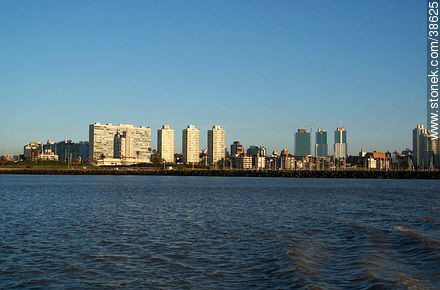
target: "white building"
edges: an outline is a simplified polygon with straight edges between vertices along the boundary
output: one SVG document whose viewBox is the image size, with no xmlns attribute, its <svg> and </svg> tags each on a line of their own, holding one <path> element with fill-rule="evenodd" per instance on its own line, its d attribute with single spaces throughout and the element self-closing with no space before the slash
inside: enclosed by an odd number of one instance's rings
<svg viewBox="0 0 440 290">
<path fill-rule="evenodd" d="M 167 124 L 162 126 L 162 128 L 158 130 L 158 150 L 160 158 L 164 160 L 164 162 L 170 163 L 174 163 L 174 130 L 169 127 Z"/>
<path fill-rule="evenodd" d="M 43 143 L 41 142 L 30 142 L 30 143 L 24 146 L 24 154 L 25 158 L 30 159 L 31 159 L 35 158 L 42 153 L 43 149 Z"/>
<path fill-rule="evenodd" d="M 211 163 L 215 163 L 225 158 L 225 150 L 226 146 L 225 137 L 225 130 L 220 127 L 219 125 L 215 125 L 212 129 L 208 130 L 208 162 Z"/>
<path fill-rule="evenodd" d="M 370 158 L 367 159 L 367 165 L 368 169 L 376 169 L 377 167 L 377 163 L 376 159 L 370 157 Z"/>
<path fill-rule="evenodd" d="M 58 155 L 57 155 L 50 149 L 44 149 L 44 146 L 42 142 L 30 142 L 30 143 L 24 146 L 24 154 L 25 158 L 35 160 L 41 160 L 58 161 Z"/>
<path fill-rule="evenodd" d="M 145 126 L 135 127 L 132 125 L 123 124 L 117 125 L 108 124 L 104 125 L 99 123 L 89 125 L 89 157 L 91 162 L 98 165 L 129 165 L 139 163 L 149 163 L 151 154 L 151 129 Z"/>
<path fill-rule="evenodd" d="M 433 151 L 436 150 L 436 144 L 433 144 L 431 137 L 431 131 L 426 128 L 421 124 L 418 124 L 416 128 L 413 131 L 413 162 L 415 167 L 419 169 L 425 169 L 430 168 L 433 163 L 433 158 L 435 153 L 437 153 Z"/>
<path fill-rule="evenodd" d="M 258 169 L 263 169 L 265 168 L 266 158 L 265 156 L 254 155 L 253 157 L 252 155 L 252 162 L 253 168 Z"/>
<path fill-rule="evenodd" d="M 182 131 L 182 147 L 183 163 L 199 163 L 200 159 L 200 130 L 195 128 L 192 124 Z"/>
</svg>

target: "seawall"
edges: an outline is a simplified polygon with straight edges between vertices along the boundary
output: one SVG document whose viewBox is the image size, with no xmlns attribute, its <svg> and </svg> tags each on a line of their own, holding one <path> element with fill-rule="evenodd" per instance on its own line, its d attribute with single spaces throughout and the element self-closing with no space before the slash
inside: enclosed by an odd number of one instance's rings
<svg viewBox="0 0 440 290">
<path fill-rule="evenodd" d="M 268 171 L 246 170 L 162 170 L 121 169 L 117 170 L 111 169 L 36 169 L 25 168 L 27 169 L 0 169 L 0 174 L 28 174 L 51 175 L 148 175 L 181 176 L 207 176 L 230 177 L 275 177 L 298 178 L 363 178 L 386 179 L 440 179 L 440 171 L 369 171 L 351 170 L 323 171 L 315 170 L 309 171 L 305 170 L 285 171 Z"/>
</svg>

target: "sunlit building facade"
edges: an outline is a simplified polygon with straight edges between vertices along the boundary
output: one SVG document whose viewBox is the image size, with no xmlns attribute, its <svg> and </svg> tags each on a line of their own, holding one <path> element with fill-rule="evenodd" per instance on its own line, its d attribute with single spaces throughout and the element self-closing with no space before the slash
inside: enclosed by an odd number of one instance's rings
<svg viewBox="0 0 440 290">
<path fill-rule="evenodd" d="M 183 163 L 199 163 L 200 159 L 200 130 L 196 128 L 192 124 L 185 128 L 182 132 L 182 147 Z"/>
<path fill-rule="evenodd" d="M 208 162 L 212 164 L 212 163 L 216 163 L 220 161 L 225 158 L 226 145 L 225 138 L 225 130 L 223 129 L 218 125 L 213 125 L 212 129 L 208 130 Z"/>
<path fill-rule="evenodd" d="M 158 130 L 158 144 L 157 146 L 160 157 L 164 162 L 170 163 L 174 163 L 174 130 L 169 127 L 167 124 L 162 126 L 162 128 Z"/>
<path fill-rule="evenodd" d="M 140 163 L 149 163 L 151 155 L 151 128 L 143 126 L 137 127 L 132 125 L 122 124 L 118 125 L 94 123 L 94 124 L 89 125 L 89 158 L 91 163 L 98 165 L 128 165 Z"/>
</svg>

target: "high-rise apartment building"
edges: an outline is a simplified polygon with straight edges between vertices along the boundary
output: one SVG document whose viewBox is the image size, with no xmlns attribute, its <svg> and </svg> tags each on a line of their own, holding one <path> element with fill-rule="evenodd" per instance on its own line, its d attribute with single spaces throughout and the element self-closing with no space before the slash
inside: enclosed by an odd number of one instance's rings
<svg viewBox="0 0 440 290">
<path fill-rule="evenodd" d="M 339 159 L 346 159 L 347 155 L 347 135 L 345 130 L 343 127 L 339 127 L 335 130 L 334 141 L 334 158 Z"/>
<path fill-rule="evenodd" d="M 319 157 L 323 157 L 328 156 L 328 148 L 327 137 L 327 133 L 324 129 L 320 128 L 315 134 L 315 140 L 316 144 L 315 151 L 315 155 Z"/>
<path fill-rule="evenodd" d="M 160 158 L 165 162 L 170 163 L 174 163 L 174 130 L 169 127 L 167 124 L 162 126 L 162 128 L 158 130 L 158 150 Z"/>
<path fill-rule="evenodd" d="M 300 157 L 311 155 L 311 134 L 309 131 L 308 133 L 306 129 L 298 129 L 298 131 L 295 135 L 295 142 L 294 146 L 295 152 L 295 156 Z"/>
<path fill-rule="evenodd" d="M 183 163 L 198 163 L 200 160 L 200 130 L 196 128 L 192 124 L 185 128 L 182 132 L 182 147 Z"/>
<path fill-rule="evenodd" d="M 151 129 L 145 126 L 135 127 L 132 125 L 123 124 L 117 125 L 108 124 L 104 125 L 99 123 L 89 125 L 89 154 L 90 162 L 99 165 L 127 165 L 139 163 L 149 163 L 151 155 Z"/>
<path fill-rule="evenodd" d="M 413 163 L 415 168 L 422 169 L 427 169 L 431 167 L 434 160 L 434 150 L 436 149 L 431 139 L 431 132 L 421 124 L 418 124 L 416 128 L 413 131 Z"/>
<path fill-rule="evenodd" d="M 225 130 L 220 127 L 219 125 L 216 125 L 211 128 L 213 129 L 208 130 L 208 162 L 213 163 L 220 161 L 225 158 L 225 151 L 226 147 L 225 142 Z"/>
<path fill-rule="evenodd" d="M 234 141 L 232 145 L 231 143 L 231 156 L 238 156 L 244 154 L 244 148 L 242 144 L 238 141 Z"/>
</svg>

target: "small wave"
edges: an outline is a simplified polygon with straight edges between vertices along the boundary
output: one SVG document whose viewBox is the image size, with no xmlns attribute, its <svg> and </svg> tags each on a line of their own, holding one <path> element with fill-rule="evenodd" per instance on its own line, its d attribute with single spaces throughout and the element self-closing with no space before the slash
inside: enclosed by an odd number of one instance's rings
<svg viewBox="0 0 440 290">
<path fill-rule="evenodd" d="M 210 273 L 210 277 L 215 278 L 222 278 L 226 276 L 221 272 L 217 271 L 214 271 L 211 275 Z"/>
<path fill-rule="evenodd" d="M 405 234 L 409 236 L 417 239 L 421 242 L 425 244 L 428 244 L 437 248 L 440 249 L 440 241 L 419 232 L 406 226 L 402 225 L 398 225 L 397 227 L 396 225 L 396 230 Z"/>
<path fill-rule="evenodd" d="M 69 266 L 61 270 L 61 272 L 68 273 L 76 272 L 80 271 L 80 268 L 76 266 L 72 265 Z"/>
<path fill-rule="evenodd" d="M 108 254 L 104 255 L 89 255 L 89 257 L 97 259 L 107 259 L 107 258 L 119 260 L 120 259 L 130 258 L 130 256 L 125 255 L 111 254 Z"/>
<path fill-rule="evenodd" d="M 402 274 L 398 274 L 397 277 L 396 281 L 399 285 L 400 284 L 408 289 L 429 289 L 420 283 L 420 281 L 410 277 L 406 276 Z"/>
<path fill-rule="evenodd" d="M 419 218 L 424 219 L 422 220 L 434 222 L 437 220 L 434 218 L 422 215 L 419 215 Z"/>
<path fill-rule="evenodd" d="M 172 259 L 183 259 L 187 257 L 187 255 L 180 254 L 176 253 L 172 254 L 169 254 L 168 257 Z"/>
<path fill-rule="evenodd" d="M 52 282 L 51 280 L 45 279 L 35 279 L 37 280 L 32 280 L 26 281 L 18 285 L 18 288 L 24 287 L 35 286 L 41 285 L 44 286 Z"/>
<path fill-rule="evenodd" d="M 436 224 L 440 224 L 440 220 L 439 220 L 435 218 L 423 215 L 419 215 L 418 217 L 423 220 L 429 222 L 435 223 Z"/>
<path fill-rule="evenodd" d="M 0 242 L 0 247 L 4 248 L 5 249 L 16 249 L 10 245 L 6 244 L 4 244 Z"/>
<path fill-rule="evenodd" d="M 133 247 L 133 245 L 132 244 L 122 243 L 117 243 L 114 245 L 121 247 Z"/>
<path fill-rule="evenodd" d="M 92 270 L 87 270 L 86 273 L 92 275 L 101 275 L 103 274 L 96 271 Z"/>
<path fill-rule="evenodd" d="M 312 285 L 311 286 L 310 284 L 306 286 L 305 289 L 310 290 L 321 290 L 324 289 L 318 286 Z"/>
<path fill-rule="evenodd" d="M 425 205 L 423 206 L 422 207 L 422 208 L 428 210 L 432 212 L 439 213 L 440 213 L 440 208 L 435 208 Z"/>
<path fill-rule="evenodd" d="M 323 263 L 325 252 L 324 247 L 315 241 L 300 241 L 302 242 L 297 242 L 292 250 L 288 252 L 288 254 L 292 261 L 295 269 L 302 273 L 313 274 L 318 272 L 320 267 Z"/>
<path fill-rule="evenodd" d="M 161 263 L 166 262 L 166 259 L 162 258 L 163 257 L 153 256 L 155 257 L 151 257 L 151 262 L 159 262 Z"/>
<path fill-rule="evenodd" d="M 116 242 L 112 240 L 103 240 L 102 239 L 101 244 L 115 244 Z"/>
</svg>

